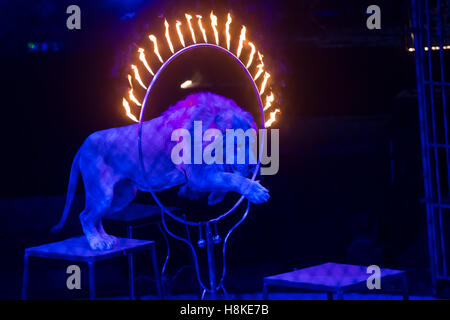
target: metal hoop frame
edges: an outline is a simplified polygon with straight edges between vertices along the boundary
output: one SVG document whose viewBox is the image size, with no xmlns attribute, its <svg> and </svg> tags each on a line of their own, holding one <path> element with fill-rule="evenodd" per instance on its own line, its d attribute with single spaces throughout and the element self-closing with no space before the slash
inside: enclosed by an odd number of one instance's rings
<svg viewBox="0 0 450 320">
<path fill-rule="evenodd" d="M 173 60 L 182 55 L 198 48 L 212 48 L 221 51 L 234 59 L 241 67 L 252 84 L 258 103 L 260 111 L 262 128 L 263 130 L 265 127 L 263 105 L 257 86 L 252 76 L 243 63 L 231 52 L 224 48 L 213 44 L 203 43 L 201 44 L 195 44 L 184 48 L 175 53 L 167 60 L 161 66 L 156 73 L 147 89 L 142 105 L 138 126 L 138 139 L 139 159 L 141 170 L 145 180 L 147 179 L 145 166 L 143 161 L 142 142 L 143 119 L 150 93 L 160 75 Z M 149 191 L 163 212 L 167 214 L 175 220 L 182 223 L 192 226 L 201 226 L 205 224 L 205 222 L 195 222 L 186 220 L 175 215 L 161 203 L 154 191 Z M 218 217 L 207 222 L 218 222 L 233 212 L 241 203 L 245 199 L 242 195 L 233 206 L 233 207 Z M 263 144 L 265 140 L 265 130 L 261 141 L 257 165 L 251 179 L 254 181 L 257 175 L 257 173 L 260 167 L 260 161 L 263 150 Z"/>
</svg>

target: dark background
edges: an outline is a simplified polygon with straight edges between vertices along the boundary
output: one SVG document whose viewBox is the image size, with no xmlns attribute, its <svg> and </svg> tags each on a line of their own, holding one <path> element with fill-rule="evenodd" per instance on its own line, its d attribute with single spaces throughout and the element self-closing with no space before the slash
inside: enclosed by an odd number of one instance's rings
<svg viewBox="0 0 450 320">
<path fill-rule="evenodd" d="M 149 31 L 162 38 L 163 16 L 172 21 L 184 18 L 184 12 L 201 13 L 205 18 L 213 7 L 221 25 L 228 9 L 232 12 L 234 28 L 243 23 L 248 27 L 247 35 L 265 55 L 264 60 L 276 81 L 277 103 L 282 109 L 280 120 L 273 126 L 280 129 L 280 169 L 278 175 L 262 177 L 262 183 L 270 190 L 271 198 L 267 204 L 252 207 L 250 216 L 232 237 L 228 286 L 231 291 L 260 290 L 263 276 L 329 261 L 368 264 L 407 269 L 414 280 L 411 289 L 427 293 L 427 252 L 425 211 L 420 202 L 422 187 L 419 133 L 415 87 L 414 55 L 407 51 L 408 1 L 376 1 L 382 10 L 382 30 L 369 31 L 366 27 L 366 9 L 372 1 L 135 1 L 19 1 L 1 3 L 0 26 L 2 73 L 2 182 L 0 192 L 0 239 L 3 250 L 1 270 L 7 290 L 0 292 L 0 297 L 16 299 L 19 295 L 22 254 L 25 247 L 65 238 L 82 232 L 77 217 L 83 205 L 82 189 L 67 226 L 59 236 L 51 236 L 48 231 L 62 213 L 70 166 L 74 155 L 86 137 L 93 131 L 130 124 L 122 109 L 121 98 L 126 93 L 128 65 L 136 43 L 142 43 Z M 212 55 L 200 66 L 195 57 L 187 58 L 160 86 L 154 108 L 162 110 L 190 92 L 208 90 L 220 93 L 236 100 L 241 106 L 251 108 L 252 101 L 244 88 L 246 82 L 237 73 L 233 80 L 233 67 Z M 82 30 L 67 30 L 65 9 L 72 4 L 81 6 Z M 182 91 L 178 85 L 194 72 L 201 72 L 211 82 L 193 90 Z M 35 284 L 41 296 L 53 285 L 42 283 Z M 175 270 L 182 260 L 175 258 L 170 270 Z M 138 201 L 149 202 L 149 196 L 140 195 Z M 159 237 L 154 233 L 148 233 L 147 238 Z M 65 272 L 56 273 L 63 279 Z"/>
</svg>

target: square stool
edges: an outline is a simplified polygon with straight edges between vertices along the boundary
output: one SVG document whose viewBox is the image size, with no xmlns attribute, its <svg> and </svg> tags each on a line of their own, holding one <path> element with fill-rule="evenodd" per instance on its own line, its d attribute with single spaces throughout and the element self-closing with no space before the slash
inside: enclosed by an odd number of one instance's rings
<svg viewBox="0 0 450 320">
<path fill-rule="evenodd" d="M 367 273 L 367 267 L 334 263 L 327 263 L 320 265 L 282 274 L 266 277 L 264 278 L 263 295 L 265 301 L 268 297 L 268 290 L 269 286 L 277 286 L 311 290 L 327 293 L 328 300 L 333 300 L 333 293 L 336 293 L 338 300 L 342 300 L 344 292 L 363 290 L 368 290 L 367 285 L 367 279 L 372 275 Z M 406 275 L 405 271 L 380 268 L 380 278 L 381 284 L 391 283 L 400 280 L 402 285 L 403 299 L 408 301 L 408 292 Z"/>
<path fill-rule="evenodd" d="M 23 278 L 22 289 L 22 299 L 27 299 L 29 263 L 29 257 L 35 257 L 80 262 L 88 264 L 89 281 L 89 296 L 91 300 L 95 299 L 95 277 L 94 266 L 95 262 L 101 261 L 123 256 L 127 256 L 136 252 L 147 250 L 151 254 L 156 282 L 158 295 L 163 298 L 162 293 L 161 280 L 156 257 L 155 241 L 130 239 L 122 238 L 117 238 L 118 242 L 113 249 L 101 251 L 91 249 L 85 236 L 80 236 L 61 241 L 25 249 Z M 134 299 L 134 286 L 131 285 L 134 281 L 133 269 L 131 265 L 129 268 L 129 290 L 130 299 Z"/>
</svg>

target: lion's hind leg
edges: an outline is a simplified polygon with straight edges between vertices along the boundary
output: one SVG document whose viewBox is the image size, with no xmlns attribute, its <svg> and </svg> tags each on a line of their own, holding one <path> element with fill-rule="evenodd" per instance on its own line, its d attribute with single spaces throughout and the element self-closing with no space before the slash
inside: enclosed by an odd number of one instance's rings
<svg viewBox="0 0 450 320">
<path fill-rule="evenodd" d="M 118 178 L 114 175 L 112 170 L 99 160 L 96 167 L 90 167 L 90 174 L 83 176 L 86 194 L 86 203 L 85 210 L 79 215 L 83 230 L 92 249 L 97 250 L 104 250 L 111 249 L 114 245 L 116 241 L 115 237 L 107 235 L 102 226 L 102 219 L 110 210 L 114 194 L 113 190 Z M 101 167 L 100 172 L 94 172 Z"/>
<path fill-rule="evenodd" d="M 96 250 L 105 250 L 113 248 L 114 243 L 112 239 L 108 239 L 102 234 L 103 228 L 101 222 L 101 213 L 96 211 L 95 209 L 86 207 L 84 211 L 80 215 L 80 219 L 83 231 L 90 245 L 91 249 Z"/>
<path fill-rule="evenodd" d="M 107 214 L 110 215 L 123 209 L 129 205 L 134 199 L 136 195 L 137 190 L 129 179 L 125 179 L 118 182 L 114 185 L 113 192 L 113 197 L 109 208 Z M 100 235 L 105 241 L 114 245 L 117 240 L 114 236 L 107 234 L 104 230 L 101 219 L 98 224 L 97 230 L 99 231 Z"/>
</svg>

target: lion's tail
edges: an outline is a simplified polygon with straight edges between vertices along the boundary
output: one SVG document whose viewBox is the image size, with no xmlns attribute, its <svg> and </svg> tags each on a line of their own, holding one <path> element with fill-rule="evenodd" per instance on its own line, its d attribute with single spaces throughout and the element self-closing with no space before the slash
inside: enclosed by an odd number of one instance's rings
<svg viewBox="0 0 450 320">
<path fill-rule="evenodd" d="M 64 224 L 68 217 L 73 200 L 75 195 L 79 177 L 80 173 L 79 162 L 79 151 L 73 160 L 70 175 L 68 188 L 64 210 L 61 218 L 57 225 L 56 225 L 50 230 L 53 234 L 57 233 L 63 228 Z"/>
</svg>

